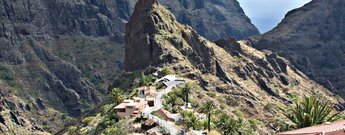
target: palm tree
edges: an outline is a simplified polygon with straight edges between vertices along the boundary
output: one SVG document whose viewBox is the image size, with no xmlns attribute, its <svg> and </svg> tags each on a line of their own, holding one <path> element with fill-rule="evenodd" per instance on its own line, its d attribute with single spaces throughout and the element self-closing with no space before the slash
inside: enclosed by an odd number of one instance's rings
<svg viewBox="0 0 345 135">
<path fill-rule="evenodd" d="M 190 84 L 188 83 L 186 84 L 185 85 L 182 89 L 182 94 L 184 97 L 183 96 L 185 103 L 186 101 L 186 109 L 188 106 L 189 100 L 189 96 L 191 92 L 192 88 Z"/>
<path fill-rule="evenodd" d="M 200 118 L 193 113 L 193 116 L 192 114 L 189 120 L 191 125 L 191 126 L 193 130 L 198 130 L 201 126 L 202 124 Z"/>
<path fill-rule="evenodd" d="M 172 109 L 174 106 L 175 108 L 175 106 L 179 99 L 176 95 L 172 93 L 173 94 L 168 94 L 167 99 L 167 101 L 166 102 L 170 104 L 171 104 Z"/>
<path fill-rule="evenodd" d="M 208 119 L 208 125 L 207 123 L 208 131 L 211 131 L 211 116 L 216 108 L 213 102 L 214 101 L 207 101 L 206 104 L 205 102 L 201 108 L 202 112 L 206 114 L 207 114 L 208 118 L 207 121 Z"/>
<path fill-rule="evenodd" d="M 148 86 L 149 85 L 149 81 L 147 76 L 144 76 L 146 75 L 142 72 L 141 71 L 140 78 L 140 85 L 144 86 Z"/>
<path fill-rule="evenodd" d="M 219 129 L 224 132 L 222 133 L 225 135 L 250 135 L 254 132 L 250 129 L 249 125 L 244 119 L 240 118 L 236 120 L 231 118 L 227 115 L 226 114 L 222 114 L 220 117 L 220 118 L 217 125 L 218 125 Z"/>
<path fill-rule="evenodd" d="M 225 135 L 227 135 L 229 128 L 228 130 L 228 125 L 231 118 L 227 115 L 226 114 L 222 114 L 220 117 L 220 118 L 217 125 L 218 125 L 219 129 L 224 132 L 222 133 Z"/>
<path fill-rule="evenodd" d="M 295 128 L 300 128 L 307 127 L 320 124 L 327 122 L 332 122 L 336 120 L 337 120 L 338 116 L 339 116 L 340 112 L 333 114 L 332 115 L 333 108 L 330 102 L 326 102 L 318 100 L 317 98 L 313 96 L 309 97 L 304 96 L 302 100 L 298 102 L 298 101 L 294 103 L 295 105 L 290 108 L 290 109 L 286 111 L 289 113 L 284 115 L 289 119 L 295 124 Z"/>
<path fill-rule="evenodd" d="M 194 130 L 196 130 L 200 128 L 202 124 L 200 118 L 193 113 L 194 112 L 188 111 L 184 111 L 181 113 L 182 119 L 178 124 L 179 124 L 186 128 L 186 130 L 189 130 L 191 128 Z"/>
<path fill-rule="evenodd" d="M 111 99 L 115 104 L 116 105 L 120 104 L 124 99 L 121 89 L 117 88 L 113 88 L 110 94 L 109 94 L 111 98 Z"/>
</svg>

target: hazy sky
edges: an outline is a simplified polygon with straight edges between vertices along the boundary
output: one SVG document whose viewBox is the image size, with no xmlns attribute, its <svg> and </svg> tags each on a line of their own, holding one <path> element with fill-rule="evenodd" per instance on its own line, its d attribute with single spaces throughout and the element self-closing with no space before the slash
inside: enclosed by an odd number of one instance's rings
<svg viewBox="0 0 345 135">
<path fill-rule="evenodd" d="M 284 17 L 287 12 L 291 10 L 302 6 L 307 3 L 311 1 L 312 0 L 238 0 L 241 6 L 244 10 L 246 14 L 251 20 L 254 25 L 258 28 L 261 33 L 267 32 L 277 25 Z"/>
</svg>

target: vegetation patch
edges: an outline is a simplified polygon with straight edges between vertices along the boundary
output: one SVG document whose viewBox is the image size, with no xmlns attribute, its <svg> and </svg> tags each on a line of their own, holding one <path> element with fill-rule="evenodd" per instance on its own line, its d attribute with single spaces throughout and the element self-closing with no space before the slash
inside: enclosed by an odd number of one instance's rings
<svg viewBox="0 0 345 135">
<path fill-rule="evenodd" d="M 23 88 L 22 87 L 19 83 L 18 84 L 15 80 L 15 76 L 14 75 L 5 65 L 1 64 L 0 65 L 0 79 L 7 83 L 10 87 L 17 89 Z"/>
</svg>

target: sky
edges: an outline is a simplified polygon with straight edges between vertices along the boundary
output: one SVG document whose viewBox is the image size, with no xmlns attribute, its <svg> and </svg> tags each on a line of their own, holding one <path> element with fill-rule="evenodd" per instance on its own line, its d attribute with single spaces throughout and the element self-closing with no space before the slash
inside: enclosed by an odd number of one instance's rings
<svg viewBox="0 0 345 135">
<path fill-rule="evenodd" d="M 245 12 L 247 16 L 251 19 L 252 23 L 258 28 L 261 33 L 264 33 L 270 30 L 276 26 L 284 17 L 287 12 L 293 9 L 298 8 L 311 1 L 312 0 L 238 0 L 241 6 Z"/>
</svg>

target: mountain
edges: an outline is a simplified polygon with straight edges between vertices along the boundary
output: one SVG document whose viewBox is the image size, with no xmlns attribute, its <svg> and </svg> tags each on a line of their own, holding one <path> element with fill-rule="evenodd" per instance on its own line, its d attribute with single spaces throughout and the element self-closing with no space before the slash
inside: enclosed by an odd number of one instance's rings
<svg viewBox="0 0 345 135">
<path fill-rule="evenodd" d="M 343 101 L 336 98 L 326 89 L 311 80 L 287 61 L 283 58 L 274 53 L 265 51 L 260 51 L 250 47 L 250 42 L 244 40 L 238 42 L 234 39 L 223 39 L 219 40 L 214 43 L 209 41 L 201 36 L 189 26 L 180 24 L 175 17 L 156 0 L 139 0 L 131 17 L 126 27 L 125 40 L 125 70 L 130 71 L 151 70 L 157 68 L 165 68 L 172 69 L 174 73 L 195 83 L 200 89 L 194 90 L 191 98 L 199 103 L 207 101 L 214 101 L 218 109 L 232 116 L 236 116 L 236 111 L 243 112 L 247 119 L 254 118 L 266 122 L 256 131 L 260 134 L 273 134 L 281 125 L 277 122 L 284 119 L 283 113 L 280 108 L 286 108 L 294 98 L 304 95 L 314 95 L 322 98 L 326 98 L 335 104 Z M 231 104 L 232 101 L 239 101 L 238 105 Z"/>
<path fill-rule="evenodd" d="M 174 0 L 160 0 L 159 2 L 166 6 L 166 8 L 174 14 L 176 18 L 180 23 L 189 25 L 196 30 L 199 34 L 208 39 L 212 41 L 223 38 L 232 37 L 239 39 L 251 36 L 260 34 L 257 28 L 252 24 L 250 20 L 245 14 L 243 10 L 239 5 L 238 1 L 234 0 Z M 134 8 L 134 6 L 137 0 L 119 0 L 115 3 L 119 9 L 118 12 L 122 25 L 119 30 L 122 32 L 124 32 L 123 26 L 128 20 Z"/>
<path fill-rule="evenodd" d="M 120 23 L 122 18 L 117 15 L 117 7 L 115 1 L 46 1 L 42 0 L 26 1 L 22 1 L 0 0 L 0 19 L 1 24 L 0 31 L 0 65 L 1 91 L 8 104 L 13 105 L 4 109 L 20 114 L 31 122 L 36 124 L 40 128 L 53 133 L 60 128 L 71 119 L 69 116 L 78 117 L 84 112 L 94 107 L 101 102 L 108 86 L 114 77 L 122 73 L 121 64 L 123 61 L 123 54 L 124 50 L 121 44 L 122 37 L 121 32 L 125 30 Z M 15 128 L 7 130 L 0 130 L 6 134 L 23 134 L 21 133 L 11 132 Z M 10 127 L 12 121 L 4 121 L 1 127 Z M 46 106 L 42 108 L 36 108 L 36 101 L 39 101 Z M 6 118 L 9 113 L 0 113 Z M 43 118 L 42 114 L 47 114 Z M 17 98 L 9 98 L 13 96 Z"/>
<path fill-rule="evenodd" d="M 103 103 L 109 85 L 124 72 L 124 40 L 125 26 L 133 10 L 136 0 L 56 0 L 52 1 L 44 0 L 30 0 L 26 1 L 0 0 L 0 83 L 2 107 L 0 115 L 0 134 L 21 134 L 27 132 L 41 132 L 46 131 L 54 133 L 77 117 Z M 198 32 L 202 33 L 211 40 L 229 36 L 241 38 L 258 33 L 257 29 L 253 26 L 235 1 L 228 2 L 212 0 L 213 1 L 162 1 L 175 12 L 177 16 L 193 27 L 198 28 Z M 17 117 L 22 121 L 26 121 L 26 125 L 15 122 Z M 210 21 L 206 18 L 212 18 L 218 21 Z"/>
<path fill-rule="evenodd" d="M 329 1 L 325 0 L 314 0 L 298 9 L 290 11 L 278 26 L 272 30 L 258 37 L 252 38 L 253 47 L 254 47 L 260 50 L 270 50 L 290 60 L 292 64 L 312 79 L 325 86 L 335 93 L 345 98 L 344 80 L 345 70 L 344 42 L 345 44 L 345 19 L 345 12 L 343 8 L 345 6 L 345 2 L 341 0 L 333 0 Z"/>
<path fill-rule="evenodd" d="M 243 10 L 239 5 L 238 1 L 234 0 L 160 0 L 159 2 L 166 6 L 168 10 L 172 12 L 176 17 L 179 22 L 183 24 L 187 24 L 197 31 L 200 35 L 212 41 L 223 38 L 234 37 L 238 39 L 242 39 L 246 37 L 260 34 L 257 28 L 252 24 L 250 20 L 245 14 Z"/>
</svg>

